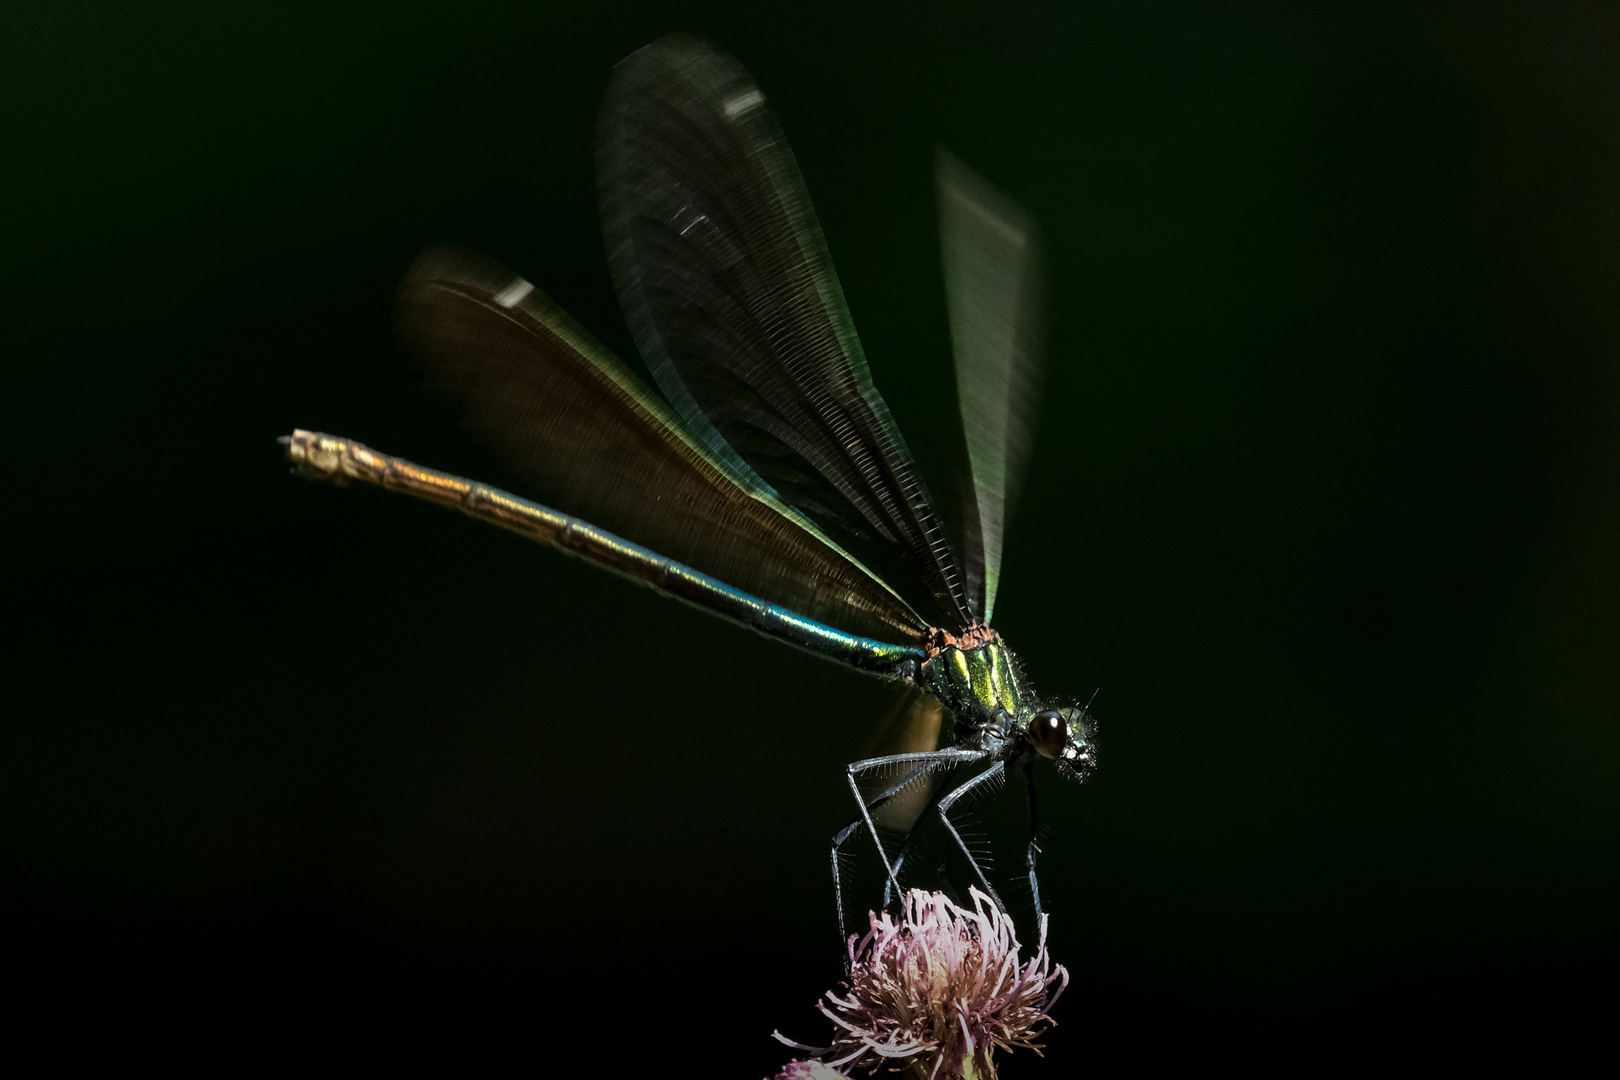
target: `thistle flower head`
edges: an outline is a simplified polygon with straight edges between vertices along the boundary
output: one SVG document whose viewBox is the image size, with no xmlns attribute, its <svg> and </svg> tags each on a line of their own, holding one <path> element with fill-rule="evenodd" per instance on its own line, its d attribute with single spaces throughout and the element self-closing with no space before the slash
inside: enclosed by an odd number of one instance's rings
<svg viewBox="0 0 1620 1080">
<path fill-rule="evenodd" d="M 844 994 L 827 993 L 817 1007 L 838 1027 L 836 1042 L 817 1057 L 847 1075 L 851 1069 L 906 1068 L 931 1080 L 994 1078 L 993 1050 L 1023 1047 L 1040 1051 L 1034 1040 L 1052 1022 L 1047 1012 L 1067 984 L 1068 974 L 1061 965 L 1052 965 L 1045 948 L 1046 926 L 1043 916 L 1040 943 L 1028 962 L 1020 965 L 1019 944 L 1010 919 L 984 894 L 972 888 L 973 910 L 957 906 L 942 894 L 913 890 L 907 895 L 898 920 L 886 913 L 870 915 L 870 929 L 863 939 L 850 938 L 851 975 Z"/>
<path fill-rule="evenodd" d="M 771 1080 L 847 1080 L 847 1075 L 817 1060 L 798 1060 L 785 1065 Z"/>
</svg>

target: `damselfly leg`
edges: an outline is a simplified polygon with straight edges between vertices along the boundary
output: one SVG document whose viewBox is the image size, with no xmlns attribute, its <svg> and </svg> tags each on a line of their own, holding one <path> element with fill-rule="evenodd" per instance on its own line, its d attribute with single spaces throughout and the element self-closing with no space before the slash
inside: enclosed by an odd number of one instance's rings
<svg viewBox="0 0 1620 1080">
<path fill-rule="evenodd" d="M 992 751 L 953 747 L 938 750 L 887 755 L 851 763 L 846 769 L 846 779 L 861 813 L 835 835 L 830 846 L 840 937 L 847 937 L 846 913 L 843 896 L 842 855 L 845 844 L 863 827 L 874 843 L 885 874 L 884 905 L 903 894 L 898 877 L 913 837 L 931 814 L 939 816 L 955 846 L 967 860 L 979 884 L 992 896 L 999 907 L 1006 910 L 972 853 L 946 815 L 950 805 L 986 780 L 1000 776 L 1005 766 L 1000 762 L 946 794 L 933 793 L 906 832 L 893 860 L 885 848 L 874 814 L 930 774 L 974 765 L 994 756 Z M 860 779 L 876 771 L 904 767 L 901 777 L 870 798 L 861 792 Z"/>
</svg>

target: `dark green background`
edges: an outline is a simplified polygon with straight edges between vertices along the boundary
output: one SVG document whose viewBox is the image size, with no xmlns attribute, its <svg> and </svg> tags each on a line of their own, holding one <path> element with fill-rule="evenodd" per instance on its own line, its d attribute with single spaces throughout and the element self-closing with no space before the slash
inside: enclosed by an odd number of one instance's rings
<svg viewBox="0 0 1620 1080">
<path fill-rule="evenodd" d="M 1009 542 L 998 624 L 1043 690 L 1098 698 L 1103 767 L 1085 788 L 1046 791 L 1052 948 L 1074 975 L 1049 1060 L 1072 1073 L 1107 1053 L 1248 1058 L 1305 1040 L 1335 1055 L 1423 1034 L 1440 1050 L 1578 1007 L 1615 962 L 1620 749 L 1620 21 L 1606 4 L 1195 5 L 1190 3 L 736 5 L 484 3 L 106 5 L 14 3 L 0 17 L 0 351 L 5 367 L 11 650 L 0 776 L 0 917 L 9 967 L 66 1008 L 157 1006 L 167 1016 L 235 1018 L 256 1046 L 346 1029 L 391 1045 L 518 1038 L 543 1062 L 570 1045 L 607 1047 L 628 1063 L 693 1056 L 721 1075 L 760 1076 L 782 1058 L 768 1031 L 822 1037 L 810 1002 L 837 976 L 824 843 L 848 812 L 837 775 L 886 701 L 884 688 L 458 517 L 378 494 L 318 488 L 289 478 L 272 439 L 296 426 L 338 432 L 442 468 L 490 472 L 418 393 L 390 338 L 390 292 L 423 244 L 453 240 L 522 271 L 623 355 L 632 351 L 601 255 L 592 176 L 593 115 L 614 61 L 666 31 L 703 32 L 737 55 L 767 92 L 796 151 L 879 383 L 920 456 L 939 461 L 953 422 L 931 190 L 932 148 L 944 142 L 1038 215 L 1051 257 L 1051 360 L 1032 472 Z"/>
</svg>

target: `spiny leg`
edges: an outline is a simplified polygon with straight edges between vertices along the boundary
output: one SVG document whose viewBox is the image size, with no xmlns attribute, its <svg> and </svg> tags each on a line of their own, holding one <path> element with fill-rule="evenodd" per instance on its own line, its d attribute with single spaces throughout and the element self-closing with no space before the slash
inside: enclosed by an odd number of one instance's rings
<svg viewBox="0 0 1620 1080">
<path fill-rule="evenodd" d="M 926 803 L 913 819 L 912 825 L 899 844 L 893 860 L 893 868 L 897 877 L 901 873 L 904 862 L 911 856 L 913 842 L 918 835 L 920 824 L 932 813 L 936 812 L 941 797 L 944 793 L 944 789 L 936 787 L 930 794 Z M 946 867 L 943 860 L 935 872 L 943 890 L 952 901 L 956 903 L 957 897 L 946 876 Z M 886 910 L 893 896 L 891 882 L 885 881 L 883 905 Z"/>
<path fill-rule="evenodd" d="M 895 754 L 854 762 L 846 767 L 846 779 L 860 809 L 860 816 L 835 835 L 832 843 L 831 858 L 838 915 L 840 938 L 846 938 L 839 857 L 842 846 L 863 823 L 873 840 L 887 877 L 885 907 L 889 896 L 899 894 L 896 865 L 891 864 L 870 812 L 891 800 L 923 774 L 945 766 L 981 760 L 988 755 L 985 751 L 948 748 L 941 750 Z M 860 775 L 886 765 L 915 765 L 901 779 L 869 801 L 861 793 L 858 782 Z"/>
<path fill-rule="evenodd" d="M 835 890 L 835 902 L 837 909 L 840 939 L 844 940 L 846 936 L 842 890 L 841 849 L 850 837 L 864 822 L 864 818 L 858 816 L 835 835 L 831 848 L 831 867 Z M 926 766 L 920 765 L 905 774 L 900 780 L 873 799 L 869 808 L 875 809 L 898 794 L 926 773 Z M 903 850 L 895 860 L 894 873 L 898 875 L 904 856 Z M 890 896 L 888 883 L 886 881 L 883 905 L 887 908 Z"/>
<path fill-rule="evenodd" d="M 1029 840 L 1026 852 L 1026 864 L 1033 902 L 1037 927 L 1044 918 L 1036 872 L 1036 863 L 1039 852 L 1038 835 L 1037 805 L 1033 771 L 1033 761 L 1024 762 L 1022 771 L 1028 798 L 1029 820 Z"/>
<path fill-rule="evenodd" d="M 975 787 L 1002 776 L 1006 764 L 998 759 L 991 767 L 962 784 L 939 801 L 938 810 L 941 821 L 970 865 L 980 885 L 1002 913 L 1007 914 L 1006 908 L 949 817 L 949 811 L 952 805 Z"/>
</svg>

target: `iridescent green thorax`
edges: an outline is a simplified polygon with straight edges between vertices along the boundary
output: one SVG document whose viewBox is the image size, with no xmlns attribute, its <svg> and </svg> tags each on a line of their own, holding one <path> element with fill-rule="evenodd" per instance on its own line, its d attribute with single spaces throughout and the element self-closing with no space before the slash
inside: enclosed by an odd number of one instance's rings
<svg viewBox="0 0 1620 1080">
<path fill-rule="evenodd" d="M 922 665 L 917 680 L 955 714 L 959 726 L 980 726 L 1001 714 L 1014 721 L 1033 704 L 1018 672 L 1015 660 L 996 634 L 987 641 L 967 649 L 946 645 Z"/>
</svg>

